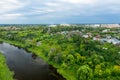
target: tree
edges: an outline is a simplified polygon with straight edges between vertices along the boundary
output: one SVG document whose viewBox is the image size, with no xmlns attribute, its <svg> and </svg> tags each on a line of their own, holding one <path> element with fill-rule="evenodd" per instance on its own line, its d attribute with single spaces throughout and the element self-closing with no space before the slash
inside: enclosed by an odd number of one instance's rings
<svg viewBox="0 0 120 80">
<path fill-rule="evenodd" d="M 36 46 L 36 40 L 34 39 L 32 39 L 32 42 L 31 42 L 33 46 Z"/>
<path fill-rule="evenodd" d="M 87 65 L 84 65 L 80 67 L 77 72 L 77 76 L 78 80 L 91 80 L 93 77 L 93 73 L 91 68 Z"/>
<path fill-rule="evenodd" d="M 101 65 L 97 65 L 95 66 L 94 75 L 97 77 L 102 77 L 104 72 L 103 71 L 101 68 Z"/>
<path fill-rule="evenodd" d="M 63 57 L 62 53 L 57 53 L 55 57 L 54 58 L 56 63 L 58 64 L 62 63 L 63 59 Z"/>
<path fill-rule="evenodd" d="M 74 64 L 75 62 L 74 56 L 70 54 L 69 54 L 66 59 L 65 62 L 67 62 L 67 64 Z"/>
</svg>

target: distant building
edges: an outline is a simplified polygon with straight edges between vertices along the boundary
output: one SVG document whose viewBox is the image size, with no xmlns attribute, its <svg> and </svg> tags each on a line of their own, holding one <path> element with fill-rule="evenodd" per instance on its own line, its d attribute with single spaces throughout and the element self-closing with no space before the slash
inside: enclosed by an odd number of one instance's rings
<svg viewBox="0 0 120 80">
<path fill-rule="evenodd" d="M 100 24 L 93 24 L 95 25 L 90 25 L 93 27 L 100 27 Z"/>
<path fill-rule="evenodd" d="M 87 24 L 84 26 L 89 27 L 94 27 L 92 28 L 100 27 L 100 24 Z"/>
<path fill-rule="evenodd" d="M 60 24 L 60 26 L 72 26 L 69 24 Z"/>
<path fill-rule="evenodd" d="M 103 33 L 110 32 L 110 29 L 106 29 L 102 31 Z"/>
<path fill-rule="evenodd" d="M 18 28 L 14 26 L 9 27 L 3 28 L 6 30 L 21 30 L 21 28 Z"/>
<path fill-rule="evenodd" d="M 49 27 L 57 27 L 57 25 L 49 25 Z"/>
<path fill-rule="evenodd" d="M 101 24 L 101 27 L 112 28 L 116 28 L 120 27 L 120 25 L 118 24 Z"/>
</svg>

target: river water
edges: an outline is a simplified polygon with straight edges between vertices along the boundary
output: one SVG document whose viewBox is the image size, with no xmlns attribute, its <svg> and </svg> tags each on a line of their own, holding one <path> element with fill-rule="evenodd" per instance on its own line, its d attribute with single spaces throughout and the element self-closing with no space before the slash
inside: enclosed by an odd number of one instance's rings
<svg viewBox="0 0 120 80">
<path fill-rule="evenodd" d="M 0 46 L 0 52 L 1 52 L 5 55 L 6 59 L 6 62 L 8 66 L 10 69 L 11 70 L 15 73 L 14 78 L 17 80 L 66 80 L 63 78 L 61 78 L 58 74 L 59 78 L 60 77 L 60 79 L 54 76 L 53 77 L 53 73 L 55 75 L 57 75 L 57 74 L 52 71 L 49 65 L 50 64 L 48 64 L 44 61 L 31 53 L 29 53 L 23 49 L 21 48 L 16 47 L 7 43 L 1 43 Z"/>
</svg>

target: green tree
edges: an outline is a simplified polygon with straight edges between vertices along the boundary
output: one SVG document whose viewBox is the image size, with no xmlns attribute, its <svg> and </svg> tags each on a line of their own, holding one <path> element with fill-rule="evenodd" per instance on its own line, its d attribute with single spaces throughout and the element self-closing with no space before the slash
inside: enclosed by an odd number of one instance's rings
<svg viewBox="0 0 120 80">
<path fill-rule="evenodd" d="M 62 53 L 57 53 L 55 57 L 54 58 L 56 63 L 58 63 L 58 64 L 62 63 L 63 59 L 63 57 Z"/>
<path fill-rule="evenodd" d="M 70 54 L 69 54 L 66 59 L 65 62 L 68 64 L 74 64 L 75 62 L 74 56 Z"/>
<path fill-rule="evenodd" d="M 80 67 L 77 72 L 77 76 L 78 80 L 92 80 L 93 76 L 92 70 L 88 65 L 84 65 Z"/>
</svg>

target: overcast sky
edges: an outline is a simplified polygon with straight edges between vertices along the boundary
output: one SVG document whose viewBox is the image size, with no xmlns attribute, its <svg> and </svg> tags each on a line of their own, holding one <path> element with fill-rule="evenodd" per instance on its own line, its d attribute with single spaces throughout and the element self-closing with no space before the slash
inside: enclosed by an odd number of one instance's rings
<svg viewBox="0 0 120 80">
<path fill-rule="evenodd" d="M 0 24 L 47 24 L 45 23 L 49 24 L 64 23 L 120 23 L 120 0 L 1 0 L 0 3 Z"/>
</svg>

